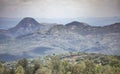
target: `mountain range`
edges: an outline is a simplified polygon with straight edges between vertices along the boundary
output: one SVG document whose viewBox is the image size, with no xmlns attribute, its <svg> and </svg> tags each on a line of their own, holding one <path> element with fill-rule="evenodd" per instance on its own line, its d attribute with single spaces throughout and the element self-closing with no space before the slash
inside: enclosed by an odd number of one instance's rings
<svg viewBox="0 0 120 74">
<path fill-rule="evenodd" d="M 55 53 L 58 54 L 62 53 L 75 52 L 81 52 L 98 53 L 116 55 L 120 55 L 120 23 L 117 23 L 101 27 L 102 26 L 92 26 L 86 23 L 75 21 L 69 23 L 64 25 L 62 24 L 58 24 L 40 23 L 38 22 L 34 19 L 30 17 L 25 17 L 27 18 L 22 19 L 16 26 L 7 30 L 1 29 L 0 32 L 0 60 L 7 60 L 14 56 L 15 59 L 22 58 L 24 54 L 24 57 L 38 57 L 43 55 L 47 55 Z"/>
</svg>

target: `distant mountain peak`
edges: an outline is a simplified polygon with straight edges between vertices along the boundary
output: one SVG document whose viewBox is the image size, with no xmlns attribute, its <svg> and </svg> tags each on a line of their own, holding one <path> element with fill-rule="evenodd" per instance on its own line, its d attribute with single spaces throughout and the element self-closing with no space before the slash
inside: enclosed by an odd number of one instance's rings
<svg viewBox="0 0 120 74">
<path fill-rule="evenodd" d="M 8 32 L 13 33 L 11 34 L 16 36 L 14 37 L 27 34 L 35 32 L 43 28 L 45 26 L 39 23 L 34 19 L 30 17 L 25 17 L 27 18 L 24 18 L 18 23 L 19 24 L 14 27 L 9 29 Z"/>
<path fill-rule="evenodd" d="M 80 24 L 82 23 L 77 21 L 73 21 L 70 23 Z"/>
<path fill-rule="evenodd" d="M 25 21 L 23 22 L 35 21 L 35 19 L 30 17 L 26 17 L 22 19 L 21 22 L 22 22 Z"/>
<path fill-rule="evenodd" d="M 68 26 L 74 26 L 72 25 L 77 26 L 90 26 L 87 24 L 82 22 L 75 21 L 71 22 L 65 25 Z"/>
<path fill-rule="evenodd" d="M 108 26 L 120 26 L 120 23 L 113 23 L 115 24 L 107 25 Z"/>
<path fill-rule="evenodd" d="M 25 17 L 27 18 L 22 19 L 18 24 L 17 26 L 21 26 L 25 27 L 35 25 L 39 25 L 39 23 L 34 19 L 30 17 Z"/>
<path fill-rule="evenodd" d="M 34 18 L 30 17 L 26 17 L 22 19 L 21 22 L 33 22 L 31 21 L 37 22 Z"/>
<path fill-rule="evenodd" d="M 25 17 L 22 19 L 34 19 L 31 17 Z"/>
</svg>

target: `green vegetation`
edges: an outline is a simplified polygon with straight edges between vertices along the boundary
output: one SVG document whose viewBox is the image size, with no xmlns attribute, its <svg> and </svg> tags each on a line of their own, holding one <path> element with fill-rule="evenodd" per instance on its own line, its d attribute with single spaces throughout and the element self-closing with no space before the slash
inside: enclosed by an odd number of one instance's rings
<svg viewBox="0 0 120 74">
<path fill-rule="evenodd" d="M 19 65 L 15 71 L 15 74 L 24 74 L 24 70 L 22 66 Z"/>
<path fill-rule="evenodd" d="M 2 74 L 4 72 L 4 68 L 1 62 L 0 65 L 0 73 Z"/>
<path fill-rule="evenodd" d="M 120 74 L 120 56 L 103 55 L 101 54 L 85 53 L 73 53 L 69 55 L 55 55 L 55 54 L 51 56 L 47 56 L 43 58 L 45 59 L 38 59 L 32 60 L 22 59 L 17 62 L 16 63 L 11 65 L 9 63 L 9 66 L 2 62 L 1 64 L 0 62 L 0 74 Z"/>
</svg>

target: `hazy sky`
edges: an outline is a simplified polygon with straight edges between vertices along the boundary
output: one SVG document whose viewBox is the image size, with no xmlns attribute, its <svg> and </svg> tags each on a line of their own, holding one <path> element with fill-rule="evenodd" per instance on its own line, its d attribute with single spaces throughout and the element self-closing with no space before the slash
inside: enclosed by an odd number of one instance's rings
<svg viewBox="0 0 120 74">
<path fill-rule="evenodd" d="M 0 0 L 0 17 L 27 17 L 27 16 L 31 17 L 48 18 L 69 18 L 86 17 L 109 17 L 120 16 L 120 0 Z"/>
</svg>

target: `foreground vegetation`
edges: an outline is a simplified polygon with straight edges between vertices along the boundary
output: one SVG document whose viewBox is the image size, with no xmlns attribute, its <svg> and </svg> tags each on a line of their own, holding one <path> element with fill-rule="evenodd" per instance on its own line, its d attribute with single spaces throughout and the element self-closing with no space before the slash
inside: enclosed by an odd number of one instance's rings
<svg viewBox="0 0 120 74">
<path fill-rule="evenodd" d="M 5 62 L 1 62 L 0 65 L 0 74 L 120 74 L 120 56 L 103 55 L 101 54 L 85 53 L 76 53 L 72 54 L 72 53 L 68 55 L 57 55 L 47 56 L 43 58 L 45 59 L 40 59 L 42 58 L 32 60 L 22 59 L 18 61 L 13 63 L 13 62 L 9 64 Z"/>
</svg>

